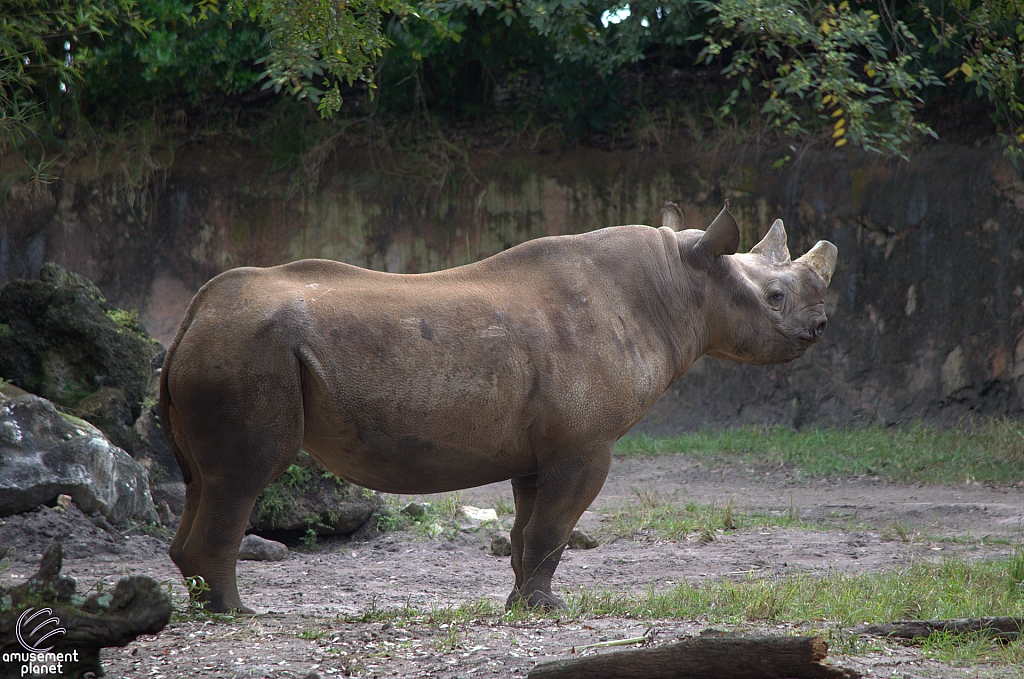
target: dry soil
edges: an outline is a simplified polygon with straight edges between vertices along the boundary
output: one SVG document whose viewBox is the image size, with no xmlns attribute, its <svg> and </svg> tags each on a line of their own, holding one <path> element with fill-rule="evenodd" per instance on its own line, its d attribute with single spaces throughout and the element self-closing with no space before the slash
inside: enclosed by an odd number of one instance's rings
<svg viewBox="0 0 1024 679">
<path fill-rule="evenodd" d="M 399 531 L 365 542 L 337 540 L 309 549 L 294 549 L 284 562 L 238 562 L 241 596 L 259 614 L 226 620 L 187 615 L 157 635 L 102 654 L 109 677 L 158 679 L 176 677 L 304 677 L 314 672 L 321 676 L 410 677 L 522 677 L 538 662 L 570 655 L 575 647 L 650 633 L 661 643 L 708 628 L 703 620 L 638 620 L 621 617 L 570 619 L 540 616 L 513 623 L 488 614 L 453 628 L 402 617 L 389 622 L 351 622 L 368 611 L 409 607 L 425 611 L 490 599 L 498 607 L 504 602 L 513 581 L 508 559 L 490 554 L 491 529 L 470 526 L 456 534 L 430 538 L 421 531 Z M 604 490 L 580 522 L 580 528 L 605 539 L 595 550 L 567 550 L 556 575 L 556 589 L 565 592 L 581 586 L 633 592 L 664 589 L 687 579 L 768 577 L 791 572 L 864 572 L 904 567 L 917 560 L 936 561 L 954 556 L 972 560 L 1008 556 L 1021 533 L 1024 516 L 1024 486 L 898 486 L 871 479 L 803 482 L 786 469 L 709 468 L 677 456 L 616 458 Z M 61 523 L 55 509 L 9 518 L 0 529 L 0 542 L 17 547 L 0 579 L 7 587 L 32 574 L 40 551 L 50 539 L 62 539 L 69 547 L 64 572 L 78 578 L 80 593 L 103 581 L 108 587 L 124 574 L 144 574 L 173 583 L 176 604 L 184 608 L 184 591 L 162 540 L 143 535 L 111 536 L 74 511 Z M 638 492 L 678 502 L 734 504 L 740 512 L 795 513 L 814 528 L 749 528 L 719 534 L 713 542 L 667 540 L 647 531 L 613 539 L 609 532 L 609 513 L 636 498 Z M 997 665 L 952 666 L 927 657 L 918 648 L 882 643 L 877 651 L 857 656 L 830 655 L 830 661 L 881 677 L 1020 677 L 1021 669 Z M 461 501 L 470 506 L 503 508 L 512 504 L 508 483 L 464 491 Z M 812 630 L 798 623 L 776 626 L 749 624 L 740 630 L 782 633 Z"/>
</svg>

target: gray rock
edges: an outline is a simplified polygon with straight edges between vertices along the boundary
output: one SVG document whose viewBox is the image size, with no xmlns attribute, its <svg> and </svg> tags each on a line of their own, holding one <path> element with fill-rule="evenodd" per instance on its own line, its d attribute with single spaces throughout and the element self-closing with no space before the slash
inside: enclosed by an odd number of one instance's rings
<svg viewBox="0 0 1024 679">
<path fill-rule="evenodd" d="M 415 518 L 420 517 L 425 515 L 430 507 L 430 503 L 424 503 L 410 502 L 400 510 L 403 515 Z"/>
<path fill-rule="evenodd" d="M 112 387 L 103 387 L 80 401 L 76 409 L 75 414 L 101 430 L 109 441 L 130 454 L 134 454 L 135 442 L 134 422 L 131 409 L 123 391 Z"/>
<path fill-rule="evenodd" d="M 510 539 L 506 536 L 502 534 L 497 534 L 492 537 L 490 547 L 492 555 L 506 557 L 511 556 L 512 550 Z"/>
<path fill-rule="evenodd" d="M 599 546 L 599 542 L 594 538 L 580 530 L 574 529 L 571 534 L 568 544 L 568 549 L 592 549 Z"/>
<path fill-rule="evenodd" d="M 158 505 L 162 502 L 166 502 L 173 513 L 177 516 L 181 516 L 184 508 L 185 494 L 186 489 L 185 484 L 179 481 L 167 481 L 159 483 L 153 483 L 151 479 L 150 486 L 150 491 L 154 504 Z M 146 466 L 143 461 L 143 466 Z"/>
<path fill-rule="evenodd" d="M 305 452 L 300 452 L 295 462 L 258 497 L 248 523 L 249 532 L 276 531 L 280 530 L 305 532 L 311 529 L 320 535 L 349 534 L 355 532 L 367 522 L 375 510 L 383 504 L 380 496 L 342 480 L 329 473 Z"/>
<path fill-rule="evenodd" d="M 240 545 L 238 559 L 243 560 L 272 561 L 279 561 L 286 558 L 288 551 L 287 547 L 282 543 L 266 539 L 254 534 L 250 534 L 245 536 Z"/>
<path fill-rule="evenodd" d="M 129 520 L 155 522 L 158 518 L 150 495 L 147 473 L 129 455 L 109 442 L 100 431 L 85 421 L 61 415 L 49 401 L 32 395 L 24 395 L 12 399 L 0 395 L 0 517 L 31 510 L 42 504 L 50 504 L 61 494 L 71 495 L 76 506 L 87 514 L 97 514 L 112 524 L 121 524 Z"/>
<path fill-rule="evenodd" d="M 164 500 L 157 503 L 156 506 L 157 513 L 161 524 L 165 526 L 169 526 L 175 521 L 175 515 L 172 511 L 168 503 Z"/>
<path fill-rule="evenodd" d="M 181 471 L 161 424 L 156 406 L 144 411 L 134 424 L 134 433 L 136 444 L 133 456 L 136 460 L 151 459 L 150 474 L 153 483 L 161 483 L 167 481 L 183 482 Z"/>
</svg>

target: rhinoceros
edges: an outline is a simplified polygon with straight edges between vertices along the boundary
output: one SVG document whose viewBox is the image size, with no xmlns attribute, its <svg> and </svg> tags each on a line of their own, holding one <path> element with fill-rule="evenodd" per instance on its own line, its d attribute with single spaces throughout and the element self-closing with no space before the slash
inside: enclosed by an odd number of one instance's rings
<svg viewBox="0 0 1024 679">
<path fill-rule="evenodd" d="M 445 492 L 511 479 L 515 505 L 511 563 L 516 579 L 507 603 L 551 607 L 563 605 L 551 590 L 552 577 L 575 523 L 599 493 L 609 471 L 614 445 L 702 354 L 756 365 L 792 361 L 820 339 L 826 323 L 823 297 L 836 263 L 836 247 L 824 240 L 792 262 L 781 219 L 749 253 L 736 254 L 741 235 L 727 205 L 705 231 L 631 225 L 529 241 L 472 264 L 425 274 L 384 273 L 317 258 L 266 268 L 239 267 L 214 277 L 196 293 L 168 350 L 160 377 L 161 417 L 187 486 L 185 508 L 169 554 L 184 576 L 201 575 L 209 587 L 207 609 L 248 611 L 238 595 L 235 566 L 240 542 L 256 498 L 304 450 L 335 475 L 367 488 L 400 495 Z M 682 227 L 678 209 L 662 220 Z"/>
</svg>

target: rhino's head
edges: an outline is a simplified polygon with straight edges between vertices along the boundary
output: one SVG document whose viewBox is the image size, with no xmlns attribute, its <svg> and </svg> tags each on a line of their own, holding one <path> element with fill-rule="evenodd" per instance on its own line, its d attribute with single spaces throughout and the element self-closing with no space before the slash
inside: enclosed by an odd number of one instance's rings
<svg viewBox="0 0 1024 679">
<path fill-rule="evenodd" d="M 684 262 L 689 264 L 702 284 L 707 323 L 707 355 L 753 364 L 781 363 L 797 358 L 820 339 L 827 322 L 824 306 L 824 293 L 836 265 L 837 248 L 829 241 L 820 241 L 809 251 L 793 262 L 787 247 L 787 237 L 782 220 L 776 220 L 764 238 L 747 253 L 736 254 L 740 236 L 736 221 L 728 210 L 728 204 L 705 231 L 682 231 L 677 236 Z"/>
</svg>

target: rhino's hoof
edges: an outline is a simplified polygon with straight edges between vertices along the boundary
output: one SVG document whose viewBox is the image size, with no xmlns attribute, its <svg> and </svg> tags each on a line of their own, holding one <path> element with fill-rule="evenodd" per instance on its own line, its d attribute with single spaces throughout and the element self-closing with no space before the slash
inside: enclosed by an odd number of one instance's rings
<svg viewBox="0 0 1024 679">
<path fill-rule="evenodd" d="M 209 613 L 213 613 L 235 615 L 254 615 L 256 612 L 252 609 L 239 602 L 229 604 L 224 602 L 216 602 L 213 598 L 204 602 L 204 609 Z"/>
<path fill-rule="evenodd" d="M 536 589 L 525 598 L 518 589 L 514 589 L 508 598 L 506 604 L 506 610 L 512 609 L 515 605 L 522 605 L 528 608 L 538 608 L 542 610 L 562 610 L 566 609 L 564 602 L 549 592 L 544 592 Z"/>
</svg>

